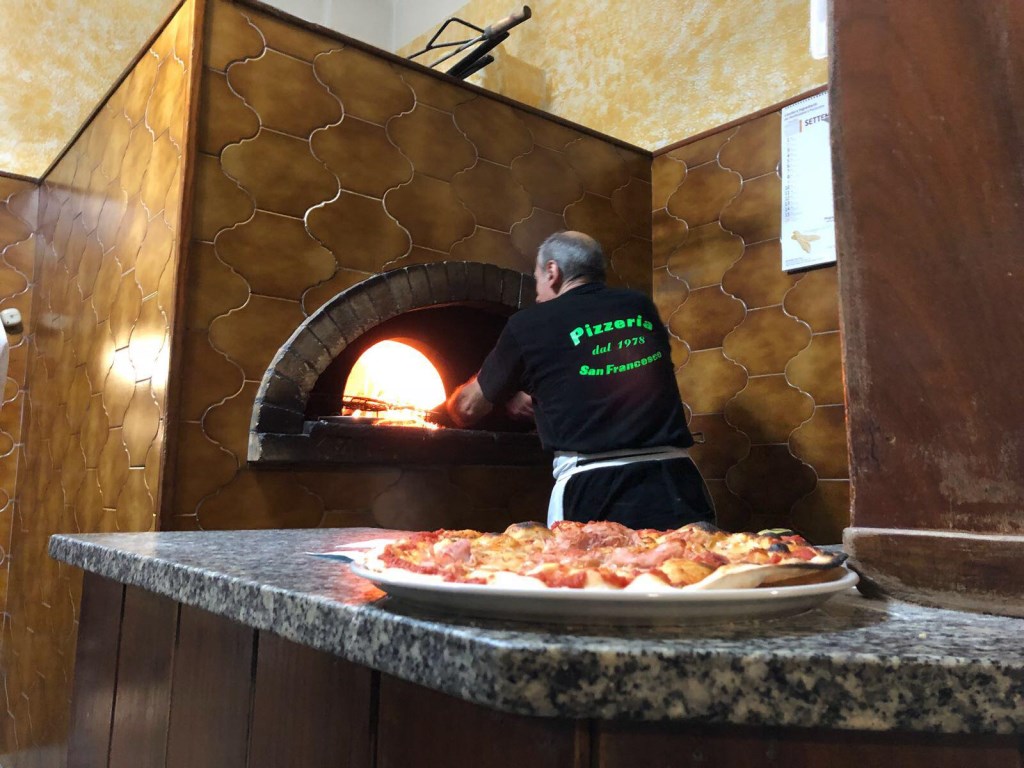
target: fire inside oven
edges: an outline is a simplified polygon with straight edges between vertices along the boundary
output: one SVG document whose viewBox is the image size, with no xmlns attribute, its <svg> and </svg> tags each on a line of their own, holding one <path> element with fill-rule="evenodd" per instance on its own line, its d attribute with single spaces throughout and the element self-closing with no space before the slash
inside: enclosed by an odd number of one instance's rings
<svg viewBox="0 0 1024 768">
<path fill-rule="evenodd" d="M 413 310 L 382 323 L 347 346 L 320 377 L 309 398 L 306 419 L 338 424 L 368 425 L 436 430 L 453 428 L 444 406 L 447 397 L 462 383 L 476 373 L 504 327 L 509 313 L 467 304 L 461 304 Z M 521 432 L 530 431 L 534 425 L 511 420 L 499 407 L 473 427 L 478 430 Z"/>
<path fill-rule="evenodd" d="M 436 421 L 446 400 L 446 392 L 440 376 L 428 357 L 409 343 L 400 340 L 388 339 L 376 343 L 363 352 L 352 367 L 345 384 L 341 402 L 341 416 L 355 422 L 426 428 L 438 428 Z"/>
</svg>

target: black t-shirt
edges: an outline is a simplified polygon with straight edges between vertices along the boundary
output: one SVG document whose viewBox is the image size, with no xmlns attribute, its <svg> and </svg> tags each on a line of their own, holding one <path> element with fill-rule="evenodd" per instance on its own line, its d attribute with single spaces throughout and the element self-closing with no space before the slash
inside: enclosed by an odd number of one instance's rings
<svg viewBox="0 0 1024 768">
<path fill-rule="evenodd" d="M 513 314 L 477 376 L 485 399 L 496 404 L 521 389 L 533 395 L 537 427 L 545 449 L 589 453 L 667 445 L 688 447 L 694 443 L 687 427 L 671 363 L 668 336 L 649 297 L 633 290 L 609 288 L 602 283 L 588 283 L 546 302 Z"/>
</svg>

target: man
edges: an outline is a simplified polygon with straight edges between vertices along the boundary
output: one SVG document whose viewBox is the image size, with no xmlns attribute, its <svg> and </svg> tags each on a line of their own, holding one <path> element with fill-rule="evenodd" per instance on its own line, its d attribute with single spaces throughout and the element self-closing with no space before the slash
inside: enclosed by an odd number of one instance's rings
<svg viewBox="0 0 1024 768">
<path fill-rule="evenodd" d="M 635 528 L 673 528 L 693 521 L 713 521 L 713 510 L 703 482 L 686 449 L 694 443 L 687 427 L 671 363 L 668 336 L 650 299 L 636 291 L 606 287 L 602 247 L 592 238 L 580 232 L 560 232 L 549 237 L 539 248 L 535 271 L 537 304 L 512 316 L 477 375 L 457 389 L 448 400 L 448 410 L 456 424 L 467 427 L 503 401 L 513 415 L 534 415 L 543 446 L 555 452 L 553 488 L 547 524 L 563 519 L 579 521 L 610 520 Z"/>
</svg>

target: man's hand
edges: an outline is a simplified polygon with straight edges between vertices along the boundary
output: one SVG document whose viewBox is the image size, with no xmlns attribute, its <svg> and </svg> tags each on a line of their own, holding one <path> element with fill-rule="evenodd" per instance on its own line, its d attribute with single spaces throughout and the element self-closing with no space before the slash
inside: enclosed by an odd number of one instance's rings
<svg viewBox="0 0 1024 768">
<path fill-rule="evenodd" d="M 512 396 L 505 404 L 505 409 L 509 416 L 514 419 L 520 421 L 534 421 L 534 409 L 532 396 L 525 392 L 519 391 Z"/>
<path fill-rule="evenodd" d="M 456 389 L 449 398 L 446 404 L 448 411 L 456 425 L 460 427 L 465 427 L 469 426 L 485 416 L 492 410 L 493 406 L 484 396 L 475 376 Z"/>
</svg>

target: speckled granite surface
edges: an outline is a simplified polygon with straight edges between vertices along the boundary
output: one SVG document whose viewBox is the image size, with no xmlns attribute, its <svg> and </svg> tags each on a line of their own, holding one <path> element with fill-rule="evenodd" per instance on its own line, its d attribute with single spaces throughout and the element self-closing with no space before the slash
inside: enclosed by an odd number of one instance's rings
<svg viewBox="0 0 1024 768">
<path fill-rule="evenodd" d="M 51 537 L 50 552 L 55 558 L 127 584 L 133 585 L 479 704 L 526 715 L 656 720 L 695 719 L 723 723 L 959 733 L 1024 733 L 1024 621 L 865 599 L 852 590 L 807 613 L 791 618 L 691 627 L 633 628 L 562 627 L 459 618 L 421 611 L 387 597 L 339 563 L 304 555 L 383 535 L 374 528 L 229 532 L 63 535 Z"/>
</svg>

